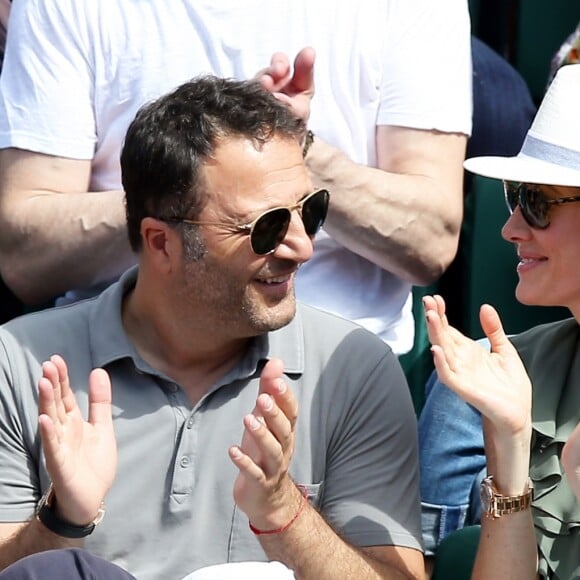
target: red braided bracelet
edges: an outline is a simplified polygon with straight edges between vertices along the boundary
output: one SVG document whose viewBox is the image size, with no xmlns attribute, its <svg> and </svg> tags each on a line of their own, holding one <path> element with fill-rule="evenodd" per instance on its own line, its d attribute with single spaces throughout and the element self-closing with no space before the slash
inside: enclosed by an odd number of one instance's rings
<svg viewBox="0 0 580 580">
<path fill-rule="evenodd" d="M 302 496 L 300 505 L 295 515 L 291 519 L 291 520 L 281 527 L 271 530 L 261 530 L 252 525 L 251 521 L 249 524 L 250 530 L 256 535 L 267 535 L 278 534 L 283 532 L 289 528 L 298 518 L 302 514 L 306 507 L 307 503 L 308 494 L 308 490 L 305 486 L 297 485 L 297 487 L 301 492 Z"/>
</svg>

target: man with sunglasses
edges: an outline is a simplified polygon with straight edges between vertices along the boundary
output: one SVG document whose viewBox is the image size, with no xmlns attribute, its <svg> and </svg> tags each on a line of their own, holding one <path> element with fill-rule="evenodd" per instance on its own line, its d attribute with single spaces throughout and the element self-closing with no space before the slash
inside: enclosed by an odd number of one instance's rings
<svg viewBox="0 0 580 580">
<path fill-rule="evenodd" d="M 463 157 L 471 123 L 469 16 L 467 0 L 370 0 L 366 3 L 353 0 L 254 0 L 236 3 L 229 0 L 168 0 L 148 3 L 99 0 L 28 0 L 14 5 L 4 76 L 0 81 L 0 272 L 10 288 L 27 304 L 43 304 L 58 297 L 58 303 L 87 297 L 102 290 L 137 260 L 127 241 L 118 158 L 126 128 L 141 104 L 204 72 L 241 79 L 252 78 L 270 64 L 268 87 L 293 105 L 302 96 L 302 113 L 315 137 L 305 160 L 315 187 L 333 190 L 334 200 L 325 227 L 316 240 L 316 252 L 297 277 L 297 295 L 307 303 L 355 321 L 377 334 L 399 355 L 412 349 L 414 336 L 411 286 L 431 283 L 446 269 L 456 253 L 462 212 Z"/>
<path fill-rule="evenodd" d="M 0 390 L 0 560 L 2 567 L 34 552 L 82 545 L 141 579 L 179 578 L 196 569 L 217 563 L 274 560 L 282 562 L 300 578 L 421 578 L 424 565 L 420 545 L 416 426 L 408 389 L 395 355 L 378 337 L 350 322 L 295 302 L 295 273 L 312 255 L 313 238 L 324 222 L 331 194 L 313 187 L 303 159 L 305 124 L 283 103 L 256 84 L 201 76 L 141 109 L 129 128 L 121 157 L 129 238 L 140 262 L 97 298 L 13 320 L 0 330 L 2 381 Z"/>
</svg>

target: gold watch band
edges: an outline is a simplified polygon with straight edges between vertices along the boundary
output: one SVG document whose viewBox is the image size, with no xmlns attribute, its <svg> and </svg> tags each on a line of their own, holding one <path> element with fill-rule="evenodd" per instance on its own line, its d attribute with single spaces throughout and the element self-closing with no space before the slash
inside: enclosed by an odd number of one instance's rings
<svg viewBox="0 0 580 580">
<path fill-rule="evenodd" d="M 493 476 L 488 476 L 482 481 L 481 488 L 481 497 L 483 510 L 486 516 L 495 519 L 507 515 L 527 510 L 531 506 L 533 494 L 533 485 L 531 479 L 529 479 L 526 489 L 522 494 L 518 495 L 506 496 L 499 493 L 493 480 Z"/>
</svg>

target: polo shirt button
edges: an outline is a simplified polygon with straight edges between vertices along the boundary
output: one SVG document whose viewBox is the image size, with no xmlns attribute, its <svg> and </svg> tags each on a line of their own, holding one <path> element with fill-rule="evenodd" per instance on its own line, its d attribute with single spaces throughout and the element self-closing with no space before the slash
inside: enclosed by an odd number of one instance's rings
<svg viewBox="0 0 580 580">
<path fill-rule="evenodd" d="M 181 458 L 180 463 L 181 467 L 185 468 L 189 466 L 190 465 L 190 461 L 189 457 L 185 456 Z"/>
<path fill-rule="evenodd" d="M 179 388 L 176 384 L 172 383 L 169 386 L 169 390 L 172 394 L 173 393 L 177 392 Z"/>
</svg>

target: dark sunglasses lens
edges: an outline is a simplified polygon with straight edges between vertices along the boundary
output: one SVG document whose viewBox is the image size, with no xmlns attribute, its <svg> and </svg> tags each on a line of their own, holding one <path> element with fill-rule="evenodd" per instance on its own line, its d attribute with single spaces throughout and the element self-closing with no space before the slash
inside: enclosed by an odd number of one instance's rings
<svg viewBox="0 0 580 580">
<path fill-rule="evenodd" d="M 283 240 L 287 232 L 291 217 L 290 211 L 285 208 L 279 208 L 264 213 L 255 223 L 251 233 L 251 242 L 252 250 L 258 255 L 265 255 L 273 251 Z"/>
<path fill-rule="evenodd" d="M 525 220 L 531 227 L 539 229 L 544 229 L 548 227 L 549 223 L 549 206 L 540 190 L 525 185 L 525 184 L 510 182 L 504 182 L 505 200 L 511 214 L 519 205 L 523 216 Z"/>
<path fill-rule="evenodd" d="M 510 214 L 514 212 L 518 204 L 519 200 L 519 192 L 520 184 L 515 183 L 511 182 L 505 182 L 504 185 L 505 198 Z"/>
<path fill-rule="evenodd" d="M 548 215 L 549 211 L 549 207 L 541 191 L 537 189 L 526 187 L 525 185 L 521 187 L 520 202 L 523 215 L 529 225 L 535 228 L 544 229 L 548 227 L 549 223 Z"/>
<path fill-rule="evenodd" d="M 329 193 L 325 190 L 320 190 L 309 197 L 305 202 L 302 208 L 302 218 L 305 230 L 308 235 L 311 236 L 315 235 L 320 229 L 324 223 L 327 214 L 329 202 Z"/>
</svg>

